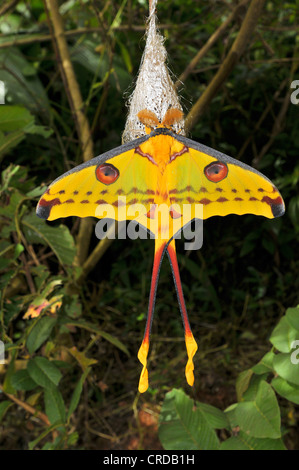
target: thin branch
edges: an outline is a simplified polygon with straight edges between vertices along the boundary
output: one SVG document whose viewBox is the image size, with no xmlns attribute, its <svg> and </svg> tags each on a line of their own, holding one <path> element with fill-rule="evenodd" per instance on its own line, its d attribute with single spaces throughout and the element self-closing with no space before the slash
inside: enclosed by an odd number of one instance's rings
<svg viewBox="0 0 299 470">
<path fill-rule="evenodd" d="M 282 130 L 284 125 L 285 117 L 289 108 L 291 101 L 290 97 L 291 93 L 290 87 L 288 88 L 280 109 L 279 113 L 278 113 L 273 125 L 270 137 L 267 143 L 263 147 L 259 154 L 254 158 L 253 162 L 253 166 L 258 167 L 259 163 L 263 157 L 268 151 L 274 142 L 277 136 Z M 290 75 L 287 80 L 291 83 L 297 70 L 299 66 L 298 62 L 294 60 L 291 67 Z M 299 45 L 294 50 L 293 59 L 298 58 L 299 52 Z"/>
<path fill-rule="evenodd" d="M 226 30 L 230 24 L 237 16 L 245 6 L 249 0 L 243 0 L 240 4 L 239 3 L 229 16 L 224 23 L 222 23 L 216 31 L 212 35 L 191 61 L 175 83 L 175 87 L 178 88 L 181 84 L 185 82 L 187 78 L 193 71 L 197 65 L 199 61 L 203 58 L 210 49 Z"/>
<path fill-rule="evenodd" d="M 5 394 L 8 398 L 26 411 L 40 419 L 46 426 L 50 426 L 50 422 L 47 416 L 33 407 L 22 401 L 13 395 L 8 393 L 4 390 L 2 385 L 0 385 L 0 391 Z"/>
<path fill-rule="evenodd" d="M 4 4 L 0 10 L 0 17 L 4 15 L 11 10 L 18 4 L 19 0 L 13 0 L 9 2 L 5 4 Z"/>
<path fill-rule="evenodd" d="M 84 161 L 88 161 L 93 155 L 93 144 L 90 132 L 89 124 L 84 113 L 84 104 L 76 77 L 74 71 L 73 66 L 71 62 L 70 55 L 65 37 L 63 21 L 59 11 L 59 8 L 57 0 L 45 0 L 45 7 L 49 22 L 50 30 L 51 28 L 53 42 L 61 74 L 70 105 L 74 118 L 80 143 L 82 148 Z"/>
<path fill-rule="evenodd" d="M 185 127 L 188 132 L 197 122 L 204 110 L 211 101 L 219 89 L 223 84 L 245 50 L 248 43 L 252 37 L 253 32 L 257 24 L 257 21 L 261 13 L 265 0 L 252 0 L 245 17 L 238 35 L 224 61 L 216 74 L 204 92 L 192 108 L 186 118 Z"/>
<path fill-rule="evenodd" d="M 255 124 L 254 128 L 252 132 L 248 137 L 241 148 L 238 154 L 238 159 L 241 159 L 246 150 L 248 146 L 252 140 L 255 134 L 260 128 L 263 122 L 271 110 L 272 110 L 273 104 L 278 98 L 283 89 L 289 81 L 289 77 L 286 78 L 286 79 L 281 82 L 280 87 L 276 91 L 271 102 L 268 103 L 256 124 Z"/>
<path fill-rule="evenodd" d="M 34 282 L 32 277 L 31 272 L 28 265 L 27 259 L 24 252 L 23 251 L 20 255 L 20 258 L 22 262 L 26 279 L 27 279 L 28 286 L 31 293 L 32 294 L 36 294 L 36 290 Z M 15 244 L 17 245 L 19 241 L 16 233 L 14 231 L 12 234 Z"/>
<path fill-rule="evenodd" d="M 41 34 L 37 35 L 33 35 L 29 37 L 26 37 L 20 39 L 16 39 L 0 44 L 0 49 L 26 45 L 34 43 L 38 43 L 51 41 L 54 38 L 49 34 Z M 98 33 L 102 31 L 100 27 L 84 27 L 86 28 L 81 28 L 65 31 L 64 34 L 67 38 L 79 35 Z M 146 25 L 120 25 L 115 27 L 111 30 L 116 31 L 129 31 L 144 32 L 146 29 Z M 159 24 L 159 29 L 181 29 L 191 24 L 190 22 L 186 22 L 179 25 L 173 24 Z M 5 35 L 0 35 L 0 38 L 4 38 L 9 36 Z M 26 32 L 26 36 L 29 34 Z"/>
</svg>

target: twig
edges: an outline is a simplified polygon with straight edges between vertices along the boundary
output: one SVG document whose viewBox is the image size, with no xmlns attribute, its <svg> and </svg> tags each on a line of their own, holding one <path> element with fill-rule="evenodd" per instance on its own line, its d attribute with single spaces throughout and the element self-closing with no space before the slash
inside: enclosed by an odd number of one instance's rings
<svg viewBox="0 0 299 470">
<path fill-rule="evenodd" d="M 243 53 L 248 43 L 252 37 L 252 34 L 257 24 L 257 21 L 261 13 L 265 0 L 252 0 L 245 17 L 237 37 L 224 61 L 216 74 L 208 86 L 190 111 L 186 118 L 185 125 L 186 131 L 189 131 L 196 123 L 206 107 L 211 101 L 234 67 Z"/>
<path fill-rule="evenodd" d="M 283 101 L 279 112 L 274 122 L 269 140 L 263 147 L 259 154 L 254 158 L 253 162 L 253 166 L 258 167 L 259 163 L 263 157 L 268 151 L 274 142 L 277 136 L 282 131 L 285 117 L 291 102 L 290 97 L 291 93 L 291 89 L 288 89 Z M 291 83 L 298 68 L 299 64 L 295 61 L 293 61 L 290 73 L 290 75 L 287 80 Z M 294 51 L 293 57 L 294 59 L 298 56 L 299 52 L 299 46 L 297 46 Z"/>
<path fill-rule="evenodd" d="M 247 148 L 249 144 L 252 140 L 254 136 L 254 135 L 260 127 L 265 119 L 272 108 L 273 106 L 273 102 L 275 102 L 283 89 L 289 81 L 289 77 L 286 78 L 286 79 L 281 82 L 280 86 L 276 91 L 273 97 L 273 100 L 269 103 L 267 105 L 255 126 L 252 132 L 248 137 L 244 143 L 238 154 L 238 159 L 241 159 Z"/>
<path fill-rule="evenodd" d="M 19 0 L 13 0 L 2 6 L 2 8 L 0 10 L 0 17 L 4 15 L 10 10 L 14 8 L 17 4 Z"/>
<path fill-rule="evenodd" d="M 90 133 L 89 124 L 84 113 L 84 105 L 79 87 L 70 58 L 70 55 L 65 37 L 63 22 L 59 10 L 57 0 L 44 0 L 46 12 L 49 20 L 49 25 L 52 31 L 52 37 L 62 77 L 65 87 L 71 109 L 74 117 L 78 135 L 83 153 L 83 160 L 88 161 L 93 155 L 93 145 Z"/>
<path fill-rule="evenodd" d="M 2 385 L 0 385 L 0 388 L 1 392 L 5 394 L 10 400 L 14 402 L 28 412 L 43 421 L 46 426 L 50 426 L 50 422 L 47 416 L 43 413 L 37 410 L 33 407 L 22 401 L 13 395 L 8 393 L 4 390 Z"/>
<path fill-rule="evenodd" d="M 31 294 L 36 294 L 36 290 L 35 285 L 33 279 L 31 275 L 30 269 L 29 269 L 27 260 L 24 252 L 23 251 L 20 255 L 20 258 L 22 262 L 24 269 L 25 275 Z M 13 231 L 12 235 L 15 243 L 17 245 L 19 241 L 17 235 Z"/>
<path fill-rule="evenodd" d="M 31 37 L 27 37 L 10 41 L 0 44 L 0 49 L 8 48 L 16 46 L 21 46 L 30 44 L 35 43 L 47 42 L 52 40 L 52 36 L 49 34 L 42 34 L 38 35 L 32 35 Z M 87 27 L 83 28 L 79 28 L 67 31 L 64 33 L 67 38 L 74 36 L 87 34 L 100 33 L 102 29 L 99 27 Z M 113 30 L 118 31 L 129 31 L 144 32 L 146 28 L 146 25 L 120 25 L 113 28 Z M 168 29 L 181 29 L 191 24 L 188 22 L 184 22 L 179 25 L 173 24 L 159 24 L 159 30 Z M 7 35 L 3 34 L 5 35 L 0 35 L 0 37 L 7 37 Z M 25 34 L 28 35 L 28 33 Z"/>
<path fill-rule="evenodd" d="M 181 84 L 185 82 L 187 78 L 193 71 L 197 65 L 200 60 L 204 57 L 209 50 L 225 31 L 231 23 L 245 6 L 249 0 L 244 0 L 240 3 L 236 7 L 226 20 L 212 35 L 191 61 L 175 83 L 175 87 L 178 88 Z"/>
</svg>

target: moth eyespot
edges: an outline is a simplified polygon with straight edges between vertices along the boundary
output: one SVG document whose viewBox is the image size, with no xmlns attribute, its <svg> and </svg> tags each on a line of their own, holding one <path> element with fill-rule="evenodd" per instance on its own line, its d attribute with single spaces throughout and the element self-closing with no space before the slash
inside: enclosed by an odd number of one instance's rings
<svg viewBox="0 0 299 470">
<path fill-rule="evenodd" d="M 99 165 L 96 169 L 96 178 L 101 182 L 106 185 L 112 184 L 113 183 L 117 180 L 119 176 L 119 172 L 117 168 L 111 164 L 105 163 L 106 164 Z"/>
<path fill-rule="evenodd" d="M 223 180 L 227 175 L 228 173 L 228 168 L 226 164 L 221 162 L 212 162 L 212 163 L 206 166 L 204 170 L 204 173 L 208 180 L 216 183 Z"/>
</svg>

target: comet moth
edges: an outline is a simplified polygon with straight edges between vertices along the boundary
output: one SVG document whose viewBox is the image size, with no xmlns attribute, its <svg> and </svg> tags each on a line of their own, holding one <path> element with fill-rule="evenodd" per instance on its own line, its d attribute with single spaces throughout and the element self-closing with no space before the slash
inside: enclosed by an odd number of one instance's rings
<svg viewBox="0 0 299 470">
<path fill-rule="evenodd" d="M 49 220 L 70 216 L 86 217 L 91 216 L 102 217 L 106 210 L 113 207 L 115 221 L 134 220 L 155 235 L 155 249 L 147 318 L 144 337 L 138 353 L 138 357 L 143 366 L 139 383 L 139 392 L 145 392 L 148 387 L 148 377 L 147 362 L 151 326 L 152 322 L 160 267 L 165 252 L 167 252 L 171 266 L 184 327 L 186 348 L 188 357 L 185 373 L 188 384 L 192 386 L 194 382 L 194 370 L 193 359 L 197 346 L 190 327 L 182 288 L 177 260 L 174 235 L 186 225 L 196 218 L 195 205 L 202 205 L 202 218 L 206 219 L 215 216 L 253 214 L 271 218 L 282 216 L 285 210 L 284 202 L 279 192 L 269 179 L 253 168 L 226 155 L 174 132 L 173 127 L 182 117 L 182 112 L 175 108 L 169 108 L 161 123 L 153 112 L 145 109 L 138 113 L 139 120 L 145 127 L 146 135 L 118 147 L 72 169 L 55 180 L 48 188 L 38 203 L 37 216 Z M 163 204 L 167 208 L 162 217 L 158 218 L 158 207 Z M 137 206 L 142 208 L 136 219 L 136 212 L 125 210 Z M 185 217 L 184 205 L 188 205 L 191 209 Z"/>
</svg>

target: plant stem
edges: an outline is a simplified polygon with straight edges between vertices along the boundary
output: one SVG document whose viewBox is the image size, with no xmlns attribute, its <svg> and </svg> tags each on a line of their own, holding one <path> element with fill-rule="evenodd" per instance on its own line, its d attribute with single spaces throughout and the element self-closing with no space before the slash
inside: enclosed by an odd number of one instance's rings
<svg viewBox="0 0 299 470">
<path fill-rule="evenodd" d="M 181 84 L 185 82 L 188 77 L 193 71 L 199 62 L 206 54 L 210 49 L 226 30 L 230 24 L 237 16 L 242 10 L 248 2 L 250 0 L 243 0 L 240 4 L 239 3 L 229 16 L 224 23 L 222 23 L 216 31 L 212 35 L 204 45 L 198 52 L 191 61 L 175 83 L 175 87 L 178 88 Z"/>
<path fill-rule="evenodd" d="M 186 118 L 185 125 L 186 131 L 189 131 L 196 124 L 206 108 L 225 81 L 243 53 L 252 36 L 263 7 L 265 0 L 252 0 L 245 17 L 240 30 L 229 52 L 218 71 L 206 89 L 192 108 Z"/>
<path fill-rule="evenodd" d="M 89 124 L 84 111 L 84 106 L 81 94 L 71 61 L 67 43 L 65 36 L 63 21 L 59 10 L 59 6 L 57 0 L 44 0 L 45 10 L 47 14 L 49 26 L 59 66 L 65 89 L 75 122 L 77 132 L 83 154 L 83 160 L 86 161 L 93 157 L 93 143 Z M 91 218 L 81 220 L 77 242 L 77 255 L 74 263 L 79 266 L 82 265 L 87 256 L 93 223 Z"/>
</svg>

